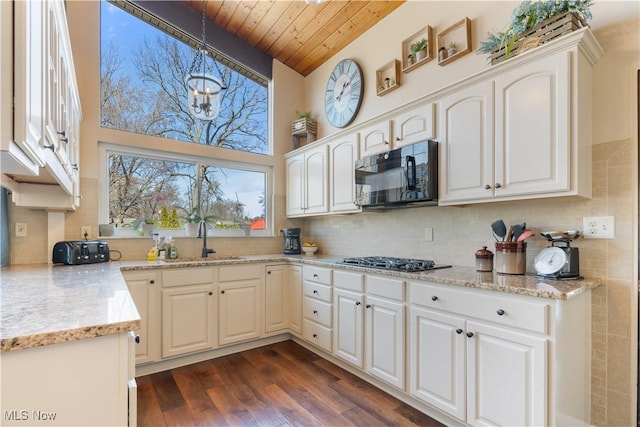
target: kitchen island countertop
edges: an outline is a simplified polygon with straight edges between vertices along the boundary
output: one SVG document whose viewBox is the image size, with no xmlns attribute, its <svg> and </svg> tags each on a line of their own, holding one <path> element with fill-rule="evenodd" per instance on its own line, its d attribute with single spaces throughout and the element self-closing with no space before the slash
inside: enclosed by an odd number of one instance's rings
<svg viewBox="0 0 640 427">
<path fill-rule="evenodd" d="M 558 300 L 565 300 L 602 284 L 601 279 L 588 279 L 560 281 L 539 279 L 532 275 L 503 275 L 495 273 L 479 273 L 472 267 L 457 266 L 417 273 L 391 271 L 340 264 L 341 257 L 331 256 L 266 255 L 179 260 L 178 262 L 114 261 L 107 263 L 76 266 L 55 266 L 44 264 L 16 265 L 0 269 L 0 350 L 4 352 L 136 330 L 140 328 L 140 317 L 120 270 L 168 269 L 212 265 L 237 265 L 260 262 L 267 263 L 285 263 L 290 262 L 397 277 L 407 280 L 417 280 L 448 285 L 476 288 Z"/>
</svg>

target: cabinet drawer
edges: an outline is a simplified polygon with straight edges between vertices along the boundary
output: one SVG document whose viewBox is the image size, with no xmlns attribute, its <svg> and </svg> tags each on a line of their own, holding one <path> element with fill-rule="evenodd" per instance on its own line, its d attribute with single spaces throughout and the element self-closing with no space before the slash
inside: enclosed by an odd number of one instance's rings
<svg viewBox="0 0 640 427">
<path fill-rule="evenodd" d="M 312 320 L 321 324 L 328 327 L 332 327 L 332 304 L 317 300 L 309 297 L 305 297 L 303 303 L 303 316 L 307 319 Z"/>
<path fill-rule="evenodd" d="M 318 299 L 328 302 L 332 302 L 332 294 L 331 287 L 307 281 L 305 281 L 303 285 L 303 289 L 304 295 Z"/>
<path fill-rule="evenodd" d="M 315 267 L 303 266 L 303 279 L 321 283 L 331 285 L 331 270 L 329 269 Z"/>
<path fill-rule="evenodd" d="M 234 281 L 256 279 L 260 279 L 264 271 L 264 266 L 259 264 L 242 264 L 244 265 L 226 266 L 219 267 L 218 277 L 220 282 Z"/>
<path fill-rule="evenodd" d="M 348 290 L 359 293 L 363 292 L 363 275 L 359 273 L 348 272 L 342 271 L 333 271 L 333 285 L 339 288 Z"/>
<path fill-rule="evenodd" d="M 488 293 L 470 289 L 464 290 L 451 289 L 441 286 L 417 283 L 410 283 L 410 303 L 416 305 L 452 312 L 467 317 L 472 317 L 493 322 L 507 326 L 519 328 L 545 334 L 548 333 L 549 311 L 549 304 L 535 301 L 525 301 L 516 296 L 509 298 L 500 294 L 492 295 Z"/>
<path fill-rule="evenodd" d="M 190 285 L 207 284 L 214 282 L 214 268 L 208 267 L 195 267 L 197 268 L 175 269 L 167 269 L 162 271 L 162 286 L 165 287 Z"/>
<path fill-rule="evenodd" d="M 306 319 L 305 319 L 303 323 L 303 335 L 304 339 L 320 347 L 328 352 L 331 352 L 332 345 L 331 344 L 332 332 L 331 328 L 328 328 L 315 323 Z"/>
<path fill-rule="evenodd" d="M 401 301 L 404 301 L 404 281 L 395 279 L 373 276 L 366 276 L 366 294 L 375 295 L 390 299 Z"/>
</svg>

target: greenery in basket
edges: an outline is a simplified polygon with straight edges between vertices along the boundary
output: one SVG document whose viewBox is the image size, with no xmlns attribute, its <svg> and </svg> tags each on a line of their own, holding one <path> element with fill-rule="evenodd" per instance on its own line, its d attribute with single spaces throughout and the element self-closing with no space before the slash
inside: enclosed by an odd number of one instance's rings
<svg viewBox="0 0 640 427">
<path fill-rule="evenodd" d="M 295 110 L 295 114 L 297 115 L 298 119 L 303 119 L 303 118 L 307 119 L 311 119 L 312 118 L 312 114 L 310 111 L 304 112 L 298 111 L 300 110 Z"/>
<path fill-rule="evenodd" d="M 521 3 L 512 13 L 510 21 L 503 32 L 488 33 L 487 40 L 480 42 L 480 47 L 477 51 L 478 54 L 490 54 L 497 50 L 505 48 L 505 58 L 509 57 L 520 34 L 534 27 L 543 21 L 549 18 L 562 13 L 569 12 L 576 13 L 587 23 L 592 17 L 590 8 L 593 3 L 593 0 L 546 0 L 530 1 L 528 0 Z"/>
</svg>

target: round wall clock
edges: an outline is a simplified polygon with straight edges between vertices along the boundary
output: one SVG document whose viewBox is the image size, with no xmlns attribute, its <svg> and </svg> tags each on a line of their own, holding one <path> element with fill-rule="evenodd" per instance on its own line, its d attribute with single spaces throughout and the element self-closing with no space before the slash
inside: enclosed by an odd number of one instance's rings
<svg viewBox="0 0 640 427">
<path fill-rule="evenodd" d="M 355 118 L 359 110 L 363 96 L 363 77 L 362 72 L 358 64 L 354 61 L 350 59 L 344 59 L 336 65 L 329 78 L 325 92 L 325 112 L 330 123 L 335 127 L 342 128 L 350 124 Z"/>
</svg>

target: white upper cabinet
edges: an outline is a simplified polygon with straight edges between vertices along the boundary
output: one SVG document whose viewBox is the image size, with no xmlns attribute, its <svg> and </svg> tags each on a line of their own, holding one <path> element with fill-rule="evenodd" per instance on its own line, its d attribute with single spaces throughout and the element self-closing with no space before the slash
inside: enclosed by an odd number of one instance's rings
<svg viewBox="0 0 640 427">
<path fill-rule="evenodd" d="M 374 123 L 364 128 L 359 131 L 360 137 L 360 144 L 361 154 L 363 157 L 387 151 L 391 148 L 392 124 L 391 120 L 382 120 L 382 121 Z"/>
<path fill-rule="evenodd" d="M 484 82 L 458 91 L 440 101 L 440 184 L 439 199 L 441 204 L 448 201 L 474 200 L 491 197 L 493 192 L 485 186 L 491 187 L 494 181 L 493 168 L 493 82 Z"/>
<path fill-rule="evenodd" d="M 393 148 L 396 148 L 424 141 L 435 137 L 435 111 L 436 107 L 435 103 L 431 102 L 419 106 L 406 112 L 399 114 L 393 118 Z"/>
<path fill-rule="evenodd" d="M 440 101 L 439 138 L 441 145 L 440 204 L 446 205 L 504 200 L 520 200 L 545 197 L 568 196 L 591 197 L 591 67 L 603 53 L 591 33 L 586 29 L 573 33 L 560 41 L 539 48 L 525 56 L 516 58 L 495 67 L 487 75 L 481 74 L 453 89 Z"/>
<path fill-rule="evenodd" d="M 299 216 L 319 214 L 328 212 L 328 176 L 329 170 L 326 144 L 314 148 L 287 159 L 286 167 L 287 173 L 287 191 L 286 210 L 287 216 Z"/>
<path fill-rule="evenodd" d="M 353 133 L 329 142 L 330 164 L 329 182 L 330 208 L 330 212 L 358 212 L 362 209 L 354 203 L 356 199 L 355 190 L 355 175 L 354 170 L 355 162 L 359 157 L 359 152 L 358 133 Z"/>
</svg>

